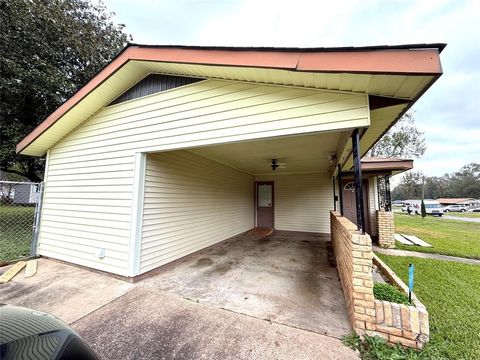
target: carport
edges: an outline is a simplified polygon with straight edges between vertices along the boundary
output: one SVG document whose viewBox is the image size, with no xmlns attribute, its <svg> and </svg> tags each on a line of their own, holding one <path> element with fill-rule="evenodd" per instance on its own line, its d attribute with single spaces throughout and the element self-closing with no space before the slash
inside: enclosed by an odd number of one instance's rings
<svg viewBox="0 0 480 360">
<path fill-rule="evenodd" d="M 144 273 L 206 247 L 256 228 L 269 228 L 278 230 L 311 232 L 323 234 L 330 234 L 329 213 L 334 207 L 334 199 L 332 182 L 328 172 L 331 160 L 342 132 L 331 132 L 311 135 L 292 136 L 226 144 L 175 151 L 146 154 L 144 186 L 140 222 L 142 227 L 139 272 Z M 272 159 L 276 160 L 280 167 L 272 169 Z"/>
<path fill-rule="evenodd" d="M 283 137 L 158 153 L 146 154 L 144 198 L 142 220 L 140 273 L 158 274 L 145 281 L 151 286 L 185 298 L 248 315 L 324 334 L 339 337 L 351 331 L 343 294 L 337 271 L 329 256 L 330 227 L 328 214 L 334 207 L 333 185 L 328 173 L 341 133 L 325 133 Z M 272 170 L 273 158 L 279 166 Z"/>
<path fill-rule="evenodd" d="M 17 145 L 17 150 L 21 155 L 42 156 L 46 154 L 45 188 L 38 239 L 38 254 L 115 274 L 133 281 L 171 266 L 170 270 L 151 282 L 199 301 L 208 299 L 215 305 L 320 332 L 336 332 L 325 325 L 341 321 L 327 317 L 346 303 L 350 324 L 361 332 L 376 330 L 371 275 L 371 238 L 367 236 L 362 186 L 361 158 L 442 73 L 439 56 L 444 44 L 426 44 L 389 47 L 293 49 L 198 48 L 131 45 Z M 344 219 L 342 177 L 352 172 L 356 225 Z M 334 291 L 336 269 L 327 266 L 326 233 L 331 235 L 344 295 Z M 273 235 L 261 241 L 249 231 L 260 227 L 276 229 Z M 392 213 L 378 210 L 378 220 L 388 230 L 393 221 Z M 233 238 L 229 249 L 222 248 L 221 242 Z"/>
</svg>

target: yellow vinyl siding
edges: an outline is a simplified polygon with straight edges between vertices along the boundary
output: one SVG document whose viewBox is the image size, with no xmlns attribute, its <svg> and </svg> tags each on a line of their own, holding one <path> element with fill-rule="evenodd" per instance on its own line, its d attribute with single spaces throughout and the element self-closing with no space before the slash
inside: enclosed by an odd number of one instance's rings
<svg viewBox="0 0 480 360">
<path fill-rule="evenodd" d="M 230 141 L 321 131 L 325 131 L 369 125 L 369 119 L 366 95 L 341 94 L 315 90 L 292 89 L 272 86 L 216 81 L 211 80 L 186 86 L 190 93 L 183 89 L 173 90 L 130 101 L 106 108 L 100 112 L 81 128 L 55 147 L 59 160 L 68 157 L 68 153 L 73 150 L 82 151 L 82 156 L 78 161 L 87 161 L 98 154 L 108 152 L 142 148 L 152 151 L 170 150 L 200 145 L 218 144 Z M 90 146 L 94 140 L 96 147 Z"/>
<path fill-rule="evenodd" d="M 309 232 L 330 233 L 329 211 L 333 209 L 333 186 L 330 178 L 324 173 L 316 173 L 312 174 L 293 174 L 256 176 L 255 181 L 274 181 L 274 227 L 278 230 L 305 231 Z"/>
<path fill-rule="evenodd" d="M 146 167 L 145 190 L 142 235 L 140 263 L 140 273 L 145 272 L 201 249 L 253 228 L 254 215 L 253 194 L 253 177 L 229 167 L 186 151 L 164 153 L 148 155 Z"/>
<path fill-rule="evenodd" d="M 128 101 L 102 109 L 50 149 L 43 215 L 39 240 L 39 254 L 123 275 L 128 275 L 130 256 L 128 252 L 131 234 L 131 224 L 135 162 L 135 153 L 142 151 L 166 151 L 245 140 L 340 129 L 369 125 L 367 95 L 335 93 L 320 90 L 302 89 L 226 81 L 208 80 Z M 96 258 L 99 249 L 105 249 L 105 259 Z M 114 240 L 110 237 L 103 242 L 103 238 L 114 234 Z M 70 237 L 69 228 L 77 232 Z"/>
</svg>

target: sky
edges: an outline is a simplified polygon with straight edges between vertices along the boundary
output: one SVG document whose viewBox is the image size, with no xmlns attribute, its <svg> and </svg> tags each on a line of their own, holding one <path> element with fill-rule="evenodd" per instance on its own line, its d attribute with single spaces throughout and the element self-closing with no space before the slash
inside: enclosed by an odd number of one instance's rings
<svg viewBox="0 0 480 360">
<path fill-rule="evenodd" d="M 226 46 L 322 47 L 339 46 L 393 45 L 419 43 L 448 43 L 441 56 L 444 74 L 422 97 L 413 107 L 417 127 L 426 134 L 427 150 L 422 158 L 415 160 L 415 170 L 420 170 L 429 176 L 437 176 L 456 171 L 467 163 L 480 161 L 480 1 L 442 0 L 393 1 L 383 0 L 304 1 L 300 0 L 283 1 L 255 0 L 102 0 L 109 10 L 115 12 L 115 22 L 126 24 L 126 31 L 133 36 L 133 42 L 144 44 Z"/>
</svg>

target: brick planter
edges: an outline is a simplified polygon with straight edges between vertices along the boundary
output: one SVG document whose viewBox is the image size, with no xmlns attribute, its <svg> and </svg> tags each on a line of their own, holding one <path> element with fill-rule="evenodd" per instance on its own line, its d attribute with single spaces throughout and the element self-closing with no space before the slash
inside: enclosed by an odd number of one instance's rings
<svg viewBox="0 0 480 360">
<path fill-rule="evenodd" d="M 374 299 L 372 269 L 374 263 L 390 282 L 408 293 L 408 288 L 393 272 L 386 264 L 373 254 L 371 240 L 369 234 L 360 234 L 354 224 L 333 210 L 330 217 L 331 223 L 331 241 L 345 298 L 350 321 L 353 328 L 359 335 L 367 334 L 372 336 L 376 335 L 384 338 L 389 342 L 393 344 L 399 343 L 405 346 L 415 348 L 422 348 L 429 339 L 428 313 L 424 305 L 412 294 L 413 307 Z"/>
<path fill-rule="evenodd" d="M 412 305 L 399 304 L 375 299 L 375 309 L 376 335 L 381 336 L 391 343 L 400 343 L 405 346 L 421 349 L 429 340 L 429 324 L 428 313 L 425 306 L 420 302 L 416 296 L 412 293 Z M 384 276 L 394 285 L 408 295 L 408 288 L 404 282 L 380 259 L 374 254 L 373 262 Z"/>
</svg>

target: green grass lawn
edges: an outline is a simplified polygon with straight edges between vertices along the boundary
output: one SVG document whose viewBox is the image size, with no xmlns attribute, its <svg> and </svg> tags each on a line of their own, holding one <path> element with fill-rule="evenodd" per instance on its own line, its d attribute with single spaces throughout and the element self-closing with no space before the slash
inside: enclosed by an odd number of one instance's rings
<svg viewBox="0 0 480 360">
<path fill-rule="evenodd" d="M 465 213 L 459 212 L 447 212 L 449 213 L 445 213 L 445 215 L 450 216 L 454 216 L 472 218 L 480 218 L 480 212 L 463 212 Z"/>
<path fill-rule="evenodd" d="M 417 355 L 419 359 L 480 359 L 480 266 L 429 259 L 422 259 L 410 257 L 397 257 L 378 254 L 381 259 L 386 262 L 403 281 L 408 282 L 408 263 L 415 263 L 415 285 L 414 290 L 417 296 L 426 306 L 429 313 L 431 339 L 423 351 Z"/>
<path fill-rule="evenodd" d="M 18 206 L 12 206 L 0 205 L 0 263 L 9 262 L 29 255 L 32 237 L 32 228 L 35 208 L 31 206 L 26 207 Z"/>
<path fill-rule="evenodd" d="M 463 257 L 480 259 L 480 223 L 474 223 L 445 219 L 429 216 L 425 217 L 396 213 L 395 216 L 395 228 L 397 233 L 403 233 L 409 235 L 415 235 L 434 246 L 432 247 L 425 247 L 403 245 L 396 241 L 396 248 L 407 250 L 435 253 Z"/>
</svg>

